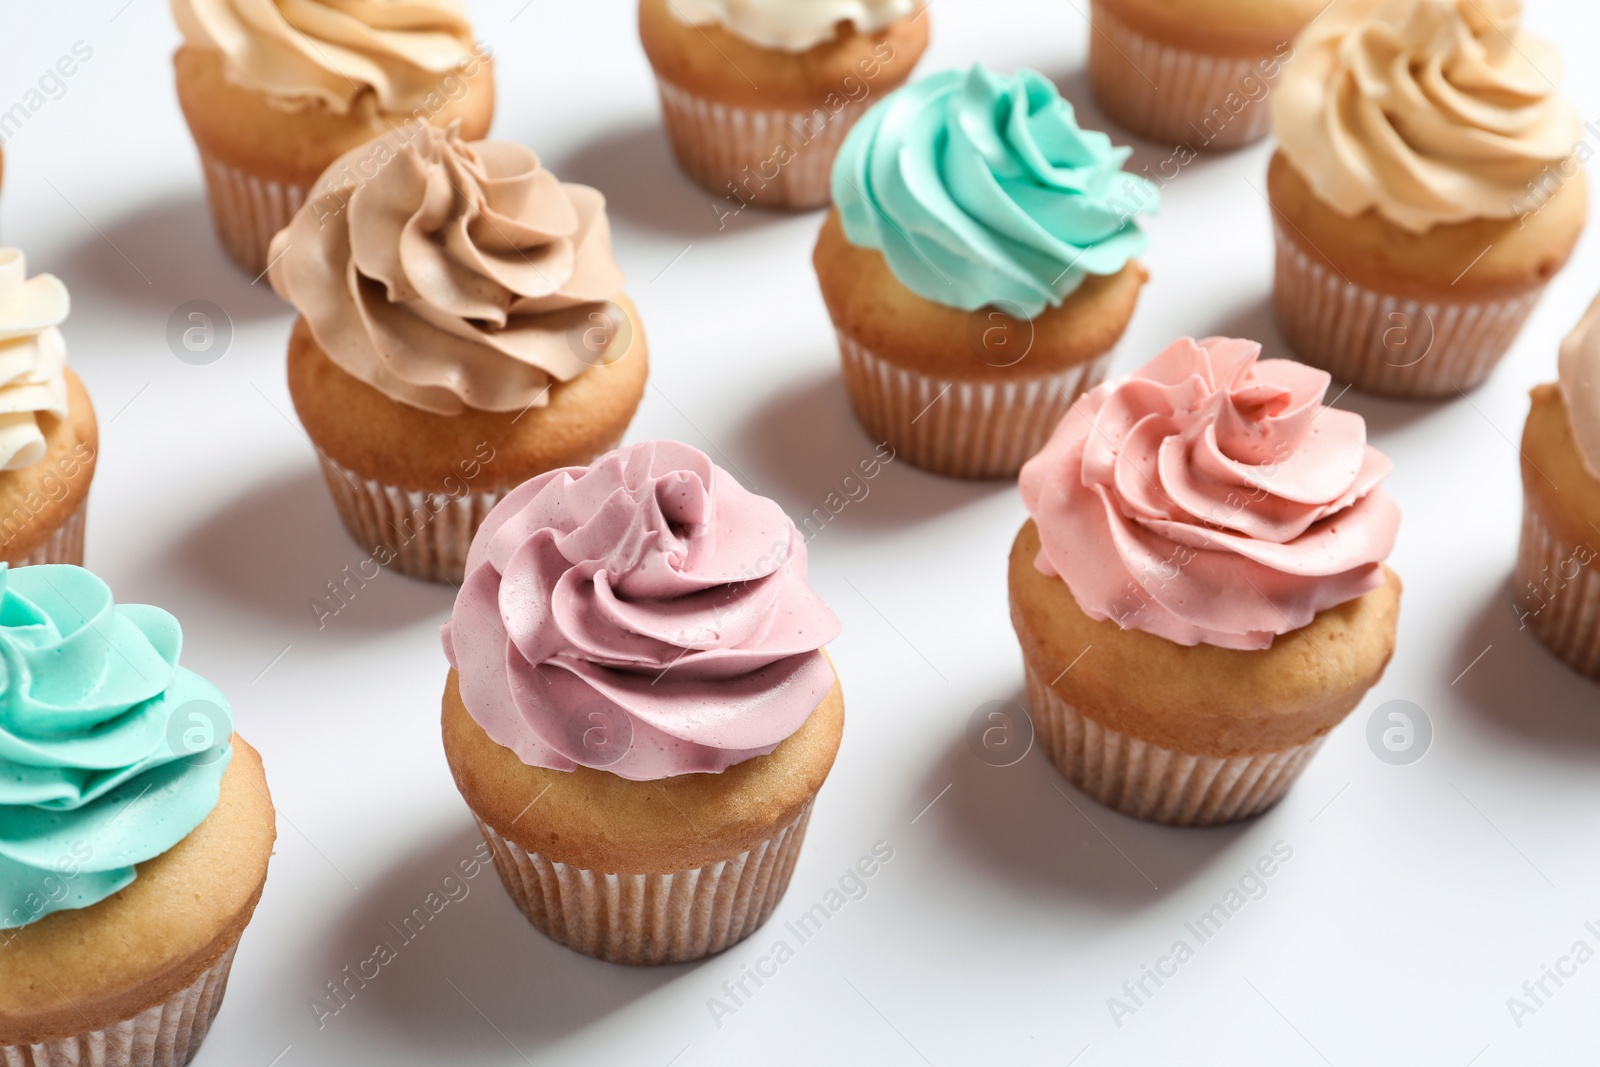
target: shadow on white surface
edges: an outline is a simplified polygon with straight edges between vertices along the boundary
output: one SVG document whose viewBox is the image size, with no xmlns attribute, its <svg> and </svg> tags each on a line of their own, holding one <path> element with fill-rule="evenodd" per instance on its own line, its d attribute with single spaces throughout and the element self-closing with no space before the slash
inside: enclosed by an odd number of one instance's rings
<svg viewBox="0 0 1600 1067">
<path fill-rule="evenodd" d="M 225 256 L 217 240 L 203 193 L 197 188 L 190 192 L 153 199 L 101 225 L 100 232 L 88 228 L 60 262 L 49 266 L 70 288 L 76 303 L 116 302 L 136 308 L 141 314 L 165 316 L 186 302 L 205 299 L 221 307 L 235 324 L 286 313 L 290 309 L 274 294 L 266 277 L 255 282 Z"/>
</svg>

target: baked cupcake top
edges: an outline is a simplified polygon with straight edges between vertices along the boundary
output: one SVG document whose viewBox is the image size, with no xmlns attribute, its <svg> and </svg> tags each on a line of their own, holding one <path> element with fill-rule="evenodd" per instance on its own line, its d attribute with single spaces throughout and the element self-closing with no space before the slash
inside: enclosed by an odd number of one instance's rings
<svg viewBox="0 0 1600 1067">
<path fill-rule="evenodd" d="M 1572 332 L 1561 342 L 1559 359 L 1559 388 L 1566 407 L 1583 465 L 1594 478 L 1600 479 L 1600 297 L 1596 297 Z"/>
<path fill-rule="evenodd" d="M 649 780 L 695 772 L 715 772 L 771 751 L 805 722 L 834 685 L 834 674 L 820 648 L 839 633 L 838 620 L 808 587 L 806 546 L 793 524 L 775 502 L 752 494 L 700 452 L 679 442 L 659 441 L 624 447 L 584 466 L 551 471 L 522 484 L 493 509 L 474 538 L 452 617 L 442 630 L 445 653 L 458 674 L 463 705 L 489 736 L 531 766 L 567 771 L 581 765 L 602 768 L 629 780 Z"/>
<path fill-rule="evenodd" d="M 1146 248 L 1147 238 L 1133 218 L 1157 209 L 1160 194 L 1150 182 L 1121 170 L 1132 149 L 1114 147 L 1106 134 L 1080 129 L 1073 108 L 1044 76 L 1029 70 L 1001 76 L 978 64 L 967 71 L 948 71 L 913 82 L 875 105 L 849 133 L 834 167 L 831 192 L 850 243 L 881 251 L 894 275 L 911 291 L 931 301 L 969 311 L 991 304 L 1021 318 L 1035 318 L 1048 306 L 1058 306 L 1089 274 L 1114 275 Z"/>
<path fill-rule="evenodd" d="M 350 112 L 361 97 L 370 94 L 382 111 L 404 113 L 422 106 L 448 73 L 473 61 L 476 51 L 464 4 L 454 0 L 171 0 L 172 12 L 187 44 L 223 52 L 228 77 L 242 87 L 267 94 L 276 103 L 289 109 L 319 103 L 341 114 Z"/>
<path fill-rule="evenodd" d="M 835 38 L 840 23 L 850 23 L 859 33 L 870 34 L 915 11 L 917 0 L 672 0 L 667 9 L 680 21 L 693 26 L 714 24 L 755 45 L 788 52 L 801 52 Z"/>
<path fill-rule="evenodd" d="M 226 699 L 211 683 L 178 665 L 183 633 L 177 621 L 161 608 L 115 604 L 107 585 L 88 570 L 62 564 L 9 569 L 0 563 L 0 656 L 6 666 L 0 696 L 0 929 L 24 926 L 54 912 L 92 906 L 135 880 L 135 865 L 166 852 L 198 826 L 217 804 L 220 781 L 231 757 L 232 715 Z"/>
<path fill-rule="evenodd" d="M 1298 37 L 1272 99 L 1274 131 L 1282 150 L 1320 198 L 1343 215 L 1356 216 L 1370 209 L 1409 232 L 1424 232 L 1438 224 L 1481 218 L 1511 218 L 1526 212 L 1529 183 L 1567 162 L 1582 134 L 1578 114 L 1554 88 L 1562 67 L 1554 47 L 1521 31 L 1521 0 L 1337 0 Z"/>
<path fill-rule="evenodd" d="M 36 416 L 43 412 L 63 419 L 68 413 L 68 393 L 65 378 L 66 346 L 59 327 L 68 315 L 70 304 L 67 289 L 54 275 L 42 274 L 28 279 L 24 254 L 15 248 L 0 248 L 0 470 L 18 470 L 32 465 L 44 456 L 47 446 Z"/>
<path fill-rule="evenodd" d="M 1181 339 L 1174 342 L 1138 371 L 1100 385 L 1075 402 L 1043 450 L 1022 468 L 1019 488 L 1041 536 L 1038 570 L 1062 577 L 1085 614 L 1186 645 L 1207 644 L 1236 649 L 1267 649 L 1275 637 L 1307 625 L 1317 613 L 1362 595 L 1383 583 L 1380 563 L 1392 550 L 1399 523 L 1399 509 L 1379 484 L 1391 470 L 1390 460 L 1368 445 L 1361 416 L 1321 404 L 1330 375 L 1292 360 L 1259 360 L 1260 345 L 1247 339 Z"/>
<path fill-rule="evenodd" d="M 527 147 L 506 141 L 463 142 L 454 124 L 447 132 L 413 122 L 341 157 L 320 178 L 310 197 L 270 246 L 270 283 L 302 314 L 317 342 L 336 365 L 398 403 L 449 416 L 467 409 L 512 413 L 547 405 L 549 388 L 611 358 L 610 348 L 625 329 L 626 315 L 611 301 L 622 293 L 624 277 L 612 253 L 604 196 L 590 187 L 559 182 Z"/>
</svg>

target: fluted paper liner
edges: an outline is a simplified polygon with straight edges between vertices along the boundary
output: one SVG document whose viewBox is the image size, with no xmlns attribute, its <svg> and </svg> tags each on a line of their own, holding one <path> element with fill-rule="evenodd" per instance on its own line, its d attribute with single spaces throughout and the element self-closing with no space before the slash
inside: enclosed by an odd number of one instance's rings
<svg viewBox="0 0 1600 1067">
<path fill-rule="evenodd" d="M 10 566 L 17 567 L 44 564 L 70 564 L 79 566 L 83 565 L 87 498 L 79 506 L 45 542 L 23 558 L 11 562 Z"/>
<path fill-rule="evenodd" d="M 664 874 L 605 873 L 582 869 L 525 851 L 479 819 L 478 824 L 509 894 L 534 926 L 555 941 L 577 951 L 610 962 L 640 965 L 686 962 L 718 953 L 746 938 L 765 923 L 788 887 L 813 805 L 809 801 L 797 818 L 764 842 L 737 855 L 694 869 Z"/>
<path fill-rule="evenodd" d="M 286 226 L 306 198 L 309 188 L 266 180 L 224 163 L 200 148 L 199 152 L 205 177 L 211 214 L 218 238 L 228 256 L 252 276 L 257 276 L 268 267 L 268 249 L 275 234 Z"/>
<path fill-rule="evenodd" d="M 1270 129 L 1271 117 L 1266 95 L 1273 80 L 1261 76 L 1259 63 L 1275 59 L 1271 54 L 1243 57 L 1221 56 L 1177 48 L 1143 34 L 1112 16 L 1102 3 L 1091 3 L 1093 30 L 1090 35 L 1089 78 L 1097 103 L 1115 121 L 1144 137 L 1197 149 L 1233 149 L 1265 138 Z M 1228 107 L 1229 98 L 1246 103 L 1235 114 Z"/>
<path fill-rule="evenodd" d="M 1103 379 L 1111 361 L 1110 352 L 1058 374 L 987 382 L 951 381 L 911 371 L 885 360 L 841 331 L 839 338 L 845 384 L 858 419 L 872 438 L 891 444 L 898 458 L 940 475 L 975 479 L 1014 478 L 1023 464 L 1041 449 L 1074 400 Z"/>
<path fill-rule="evenodd" d="M 221 1005 L 237 942 L 185 989 L 165 1001 L 113 1026 L 63 1039 L 28 1045 L 0 1046 L 0 1067 L 181 1067 L 194 1057 Z"/>
<path fill-rule="evenodd" d="M 1302 247 L 1280 222 L 1275 227 L 1277 249 L 1274 294 L 1276 317 L 1285 339 L 1301 359 L 1368 393 L 1414 399 L 1453 397 L 1482 383 L 1505 355 L 1544 290 L 1543 284 L 1508 298 L 1473 302 L 1418 301 L 1379 292 L 1348 281 Z"/>
<path fill-rule="evenodd" d="M 1038 742 L 1051 760 L 1074 785 L 1099 802 L 1132 817 L 1163 824 L 1188 827 L 1214 826 L 1249 818 L 1277 804 L 1324 741 L 1325 735 L 1280 751 L 1225 758 L 1171 751 L 1106 727 L 1066 703 L 1029 663 L 1026 667 L 1027 698 Z"/>
<path fill-rule="evenodd" d="M 731 201 L 729 210 L 737 210 L 742 202 L 767 207 L 806 209 L 823 206 L 831 201 L 830 183 L 834 161 L 848 131 L 866 111 L 872 96 L 848 103 L 835 114 L 823 107 L 807 112 L 778 109 L 753 109 L 722 104 L 659 79 L 659 88 L 666 131 L 679 164 L 699 185 Z M 787 146 L 789 159 L 783 161 L 779 146 Z"/>
<path fill-rule="evenodd" d="M 1515 576 L 1515 586 L 1526 626 L 1554 653 L 1575 670 L 1600 682 L 1600 535 L 1584 544 L 1569 543 L 1558 536 L 1539 511 L 1535 498 L 1526 493 L 1522 531 Z"/>
</svg>

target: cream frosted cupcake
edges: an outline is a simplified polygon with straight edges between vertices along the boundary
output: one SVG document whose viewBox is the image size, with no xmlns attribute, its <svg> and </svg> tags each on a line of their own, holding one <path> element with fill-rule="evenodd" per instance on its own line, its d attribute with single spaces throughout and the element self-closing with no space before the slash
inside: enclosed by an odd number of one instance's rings
<svg viewBox="0 0 1600 1067">
<path fill-rule="evenodd" d="M 174 57 L 178 97 L 201 157 L 214 224 L 226 254 L 253 276 L 267 267 L 269 242 L 300 206 L 317 177 L 339 157 L 391 129 L 462 122 L 469 140 L 486 136 L 495 106 L 489 49 L 474 42 L 462 0 L 356 3 L 333 0 L 170 0 L 184 43 Z"/>
<path fill-rule="evenodd" d="M 1507 350 L 1548 282 L 1568 259 L 1587 218 L 1578 112 L 1553 88 L 1561 66 L 1553 47 L 1522 32 L 1520 0 L 1338 0 L 1300 36 L 1271 103 L 1279 147 L 1267 178 L 1277 238 L 1275 309 L 1284 336 L 1301 358 L 1368 392 L 1404 397 L 1453 396 L 1484 381 Z"/>
<path fill-rule="evenodd" d="M 28 277 L 23 252 L 5 247 L 0 250 L 0 560 L 13 565 L 83 562 L 86 503 L 97 461 L 98 429 L 94 409 L 82 384 L 66 363 L 66 344 L 59 328 L 68 316 L 70 304 L 67 288 L 51 274 Z"/>
<path fill-rule="evenodd" d="M 949 477 L 1011 478 L 1044 442 L 1076 396 L 1102 379 L 1147 276 L 1135 259 L 1148 243 L 1134 216 L 1156 210 L 1160 194 L 1149 182 L 1121 170 L 1131 150 L 1114 147 L 1107 135 L 1079 128 L 1073 108 L 1042 75 L 1029 71 L 1004 76 L 978 66 L 925 77 L 873 108 L 847 139 L 833 173 L 835 209 L 825 222 L 813 255 L 819 283 L 839 340 L 845 381 L 855 412 L 866 431 L 915 465 Z"/>
<path fill-rule="evenodd" d="M 192 1058 L 218 1011 L 237 947 L 262 891 L 275 836 L 274 812 L 258 755 L 233 732 L 230 706 L 217 688 L 178 664 L 183 633 L 174 617 L 156 607 L 114 604 L 110 590 L 93 573 L 68 565 L 0 570 L 0 645 L 7 667 L 0 709 L 0 1029 L 0 1062 L 19 1067 L 90 1064 L 100 1067 L 177 1067 Z"/>
<path fill-rule="evenodd" d="M 457 131 L 422 127 L 389 134 L 337 161 L 272 247 L 271 285 L 300 312 L 289 346 L 289 390 L 345 526 L 376 561 L 417 577 L 458 583 L 476 526 L 507 491 L 541 472 L 587 462 L 618 443 L 643 396 L 648 367 L 645 341 L 612 251 L 603 195 L 589 187 L 559 182 L 527 147 L 508 142 L 466 142 Z"/>
<path fill-rule="evenodd" d="M 550 472 L 518 488 L 496 508 L 479 532 L 443 643 L 452 667 L 442 703 L 446 757 L 512 897 L 536 928 L 569 948 L 610 961 L 637 964 L 683 962 L 718 952 L 750 935 L 767 919 L 788 885 L 817 793 L 832 766 L 843 726 L 843 694 L 822 646 L 838 634 L 838 621 L 807 586 L 804 540 L 775 502 L 751 494 L 695 448 L 661 440 L 606 454 L 591 466 Z"/>
<path fill-rule="evenodd" d="M 1560 348 L 1558 383 L 1535 387 L 1521 447 L 1525 510 L 1520 549 L 1516 568 L 1517 612 L 1524 627 L 1531 629 L 1557 655 L 1576 670 L 1600 682 L 1600 522 L 1600 301 L 1598 297 Z"/>
<path fill-rule="evenodd" d="M 1321 405 L 1329 375 L 1287 360 L 1258 361 L 1260 345 L 1246 340 L 1177 341 L 1135 373 L 1105 383 L 1078 400 L 1047 445 L 1021 472 L 1021 495 L 1032 517 L 1017 538 L 1010 557 L 1011 616 L 1023 649 L 1029 705 L 1041 747 L 1068 779 L 1101 802 L 1132 816 L 1175 825 L 1213 825 L 1253 816 L 1279 801 L 1325 738 L 1381 677 L 1394 648 L 1401 582 L 1382 562 L 1393 547 L 1399 510 L 1380 486 L 1392 464 L 1366 442 L 1361 416 Z"/>
<path fill-rule="evenodd" d="M 1096 101 L 1109 117 L 1141 136 L 1198 150 L 1238 148 L 1261 139 L 1270 131 L 1270 109 L 1264 102 L 1292 51 L 1291 40 L 1325 7 L 1330 0 L 1090 0 L 1092 31 L 1089 36 L 1089 76 Z"/>
<path fill-rule="evenodd" d="M 927 45 L 929 16 L 922 0 L 640 0 L 640 40 L 657 76 L 667 134 L 679 163 L 693 179 L 728 202 L 717 213 L 723 219 L 749 205 L 809 209 L 828 203 L 830 169 L 844 136 L 872 102 L 905 83 Z"/>
</svg>

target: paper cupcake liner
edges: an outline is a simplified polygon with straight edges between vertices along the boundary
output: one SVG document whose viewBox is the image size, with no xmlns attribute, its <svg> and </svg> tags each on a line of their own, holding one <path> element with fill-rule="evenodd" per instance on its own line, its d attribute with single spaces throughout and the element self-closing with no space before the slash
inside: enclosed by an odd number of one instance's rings
<svg viewBox="0 0 1600 1067">
<path fill-rule="evenodd" d="M 1276 317 L 1284 337 L 1301 359 L 1364 391 L 1378 395 L 1416 399 L 1453 396 L 1481 384 L 1505 354 L 1544 290 L 1544 284 L 1507 299 L 1472 302 L 1419 301 L 1385 294 L 1349 282 L 1305 251 L 1280 223 L 1275 226 L 1277 254 L 1274 293 Z"/>
<path fill-rule="evenodd" d="M 181 1067 L 194 1057 L 220 1007 L 237 944 L 234 944 L 191 985 L 165 1001 L 113 1026 L 63 1039 L 27 1045 L 0 1046 L 0 1067 Z"/>
<path fill-rule="evenodd" d="M 87 498 L 55 532 L 41 545 L 23 558 L 11 562 L 10 566 L 17 567 L 45 564 L 70 564 L 79 566 L 83 565 Z"/>
<path fill-rule="evenodd" d="M 1275 752 L 1224 758 L 1171 751 L 1110 729 L 1083 714 L 1066 702 L 1027 664 L 1026 687 L 1030 711 L 1040 745 L 1059 770 L 1084 793 L 1123 814 L 1153 822 L 1184 827 L 1214 826 L 1249 818 L 1277 804 L 1324 741 L 1323 735 L 1303 744 Z"/>
<path fill-rule="evenodd" d="M 1583 545 L 1566 542 L 1544 520 L 1533 497 L 1525 494 L 1523 526 L 1515 574 L 1517 594 L 1526 624 L 1552 652 L 1578 672 L 1600 681 L 1600 537 Z"/>
<path fill-rule="evenodd" d="M 1251 101 L 1247 93 L 1255 87 L 1271 85 L 1260 73 L 1259 63 L 1275 58 L 1269 54 L 1245 57 L 1220 56 L 1177 48 L 1145 35 L 1111 15 L 1102 3 L 1091 3 L 1092 21 L 1096 32 L 1090 34 L 1089 77 L 1097 103 L 1113 120 L 1146 138 L 1186 145 L 1194 149 L 1235 149 L 1262 139 L 1270 131 L 1271 117 L 1264 93 Z M 1226 104 L 1230 97 L 1246 103 L 1236 114 Z"/>
<path fill-rule="evenodd" d="M 1041 449 L 1074 400 L 1103 379 L 1111 361 L 1110 352 L 1059 374 L 986 383 L 953 381 L 912 372 L 884 359 L 842 332 L 839 337 L 845 383 L 859 421 L 873 438 L 889 442 L 899 457 L 919 467 L 944 476 L 979 479 L 1015 477 L 1023 464 Z"/>
<path fill-rule="evenodd" d="M 798 817 L 763 843 L 729 858 L 694 869 L 664 874 L 603 873 L 577 868 L 524 850 L 478 819 L 480 830 L 491 848 L 497 870 L 514 901 L 534 926 L 553 940 L 579 952 L 610 962 L 643 965 L 686 962 L 719 953 L 749 936 L 767 921 L 789 884 L 811 812 L 809 801 Z"/>
<path fill-rule="evenodd" d="M 809 112 L 775 109 L 753 109 L 726 105 L 692 93 L 663 80 L 658 81 L 666 131 L 680 165 L 699 185 L 736 203 L 749 203 L 764 207 L 805 209 L 823 206 L 831 201 L 830 183 L 834 161 L 847 132 L 867 110 L 869 98 L 846 104 L 836 115 L 821 107 Z M 780 160 L 779 146 L 787 146 L 790 158 Z"/>
<path fill-rule="evenodd" d="M 228 256 L 253 277 L 268 268 L 268 247 L 276 233 L 288 224 L 305 199 L 309 188 L 264 180 L 222 162 L 201 148 L 199 152 L 206 180 L 211 213 L 218 238 Z"/>
</svg>

